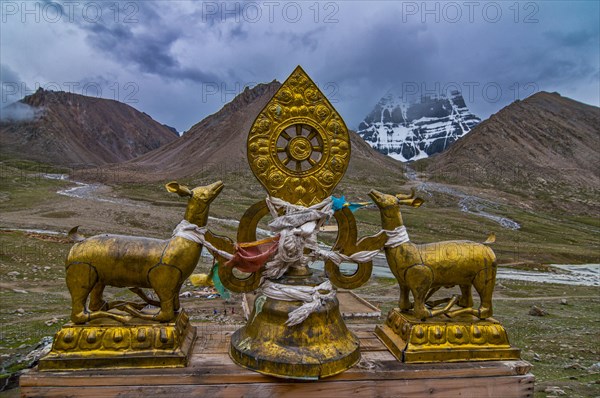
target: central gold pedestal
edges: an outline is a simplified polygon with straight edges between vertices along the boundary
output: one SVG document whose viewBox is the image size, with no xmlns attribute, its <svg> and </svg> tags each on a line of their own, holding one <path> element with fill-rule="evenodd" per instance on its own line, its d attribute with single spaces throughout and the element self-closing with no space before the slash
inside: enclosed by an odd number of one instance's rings
<svg viewBox="0 0 600 398">
<path fill-rule="evenodd" d="M 391 310 L 384 325 L 378 325 L 374 331 L 377 336 L 398 360 L 410 363 L 502 360 L 520 359 L 520 350 L 510 346 L 505 328 L 498 322 L 491 318 L 480 320 L 475 317 L 459 317 L 455 318 L 437 317 L 422 321 L 409 314 L 400 312 L 398 308 Z"/>
<path fill-rule="evenodd" d="M 79 370 L 103 368 L 146 368 L 183 367 L 187 366 L 190 354 L 196 335 L 196 328 L 191 326 L 188 315 L 182 310 L 173 323 L 159 323 L 142 320 L 129 324 L 94 321 L 84 325 L 66 324 L 55 335 L 52 349 L 49 354 L 40 359 L 38 367 L 40 371 L 72 370 Z"/>
<path fill-rule="evenodd" d="M 243 367 L 265 374 L 284 378 L 308 380 L 314 380 L 338 374 L 351 367 L 360 360 L 359 339 L 348 330 L 341 316 L 337 298 L 328 301 L 300 324 L 291 327 L 285 326 L 289 313 L 303 304 L 299 301 L 290 302 L 273 299 L 260 294 L 255 300 L 253 310 L 246 326 L 236 331 L 231 337 L 230 355 L 233 361 Z M 297 279 L 302 284 L 315 286 L 324 281 L 318 277 Z M 287 278 L 285 283 L 294 284 L 294 278 Z"/>
</svg>

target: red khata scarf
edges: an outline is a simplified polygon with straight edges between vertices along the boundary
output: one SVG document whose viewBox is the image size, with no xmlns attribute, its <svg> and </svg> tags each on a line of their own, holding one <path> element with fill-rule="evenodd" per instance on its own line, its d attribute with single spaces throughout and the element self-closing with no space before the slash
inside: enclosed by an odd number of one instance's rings
<svg viewBox="0 0 600 398">
<path fill-rule="evenodd" d="M 238 269 L 239 271 L 249 273 L 257 272 L 278 249 L 279 235 L 277 236 L 253 242 L 239 243 L 235 245 L 235 252 L 232 259 L 225 263 L 225 266 L 234 267 Z"/>
</svg>

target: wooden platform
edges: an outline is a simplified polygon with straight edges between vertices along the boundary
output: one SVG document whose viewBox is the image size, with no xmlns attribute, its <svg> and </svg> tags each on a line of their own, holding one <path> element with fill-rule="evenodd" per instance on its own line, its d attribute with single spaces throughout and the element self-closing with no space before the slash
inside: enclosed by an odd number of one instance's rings
<svg viewBox="0 0 600 398">
<path fill-rule="evenodd" d="M 277 396 L 294 397 L 347 396 L 356 394 L 365 397 L 504 397 L 533 397 L 534 376 L 530 373 L 531 365 L 524 361 L 503 361 L 437 364 L 404 364 L 396 360 L 376 337 L 373 332 L 375 325 L 349 325 L 350 329 L 360 338 L 362 361 L 355 367 L 341 374 L 316 382 L 288 381 L 259 374 L 239 367 L 232 363 L 227 353 L 230 335 L 237 327 L 232 325 L 196 324 L 198 336 L 189 367 L 177 369 L 119 370 L 106 370 L 59 372 L 41 372 L 36 369 L 21 376 L 20 382 L 22 397 L 42 396 L 46 397 L 87 396 L 115 397 L 119 396 L 148 397 L 160 396 L 255 397 Z"/>
</svg>

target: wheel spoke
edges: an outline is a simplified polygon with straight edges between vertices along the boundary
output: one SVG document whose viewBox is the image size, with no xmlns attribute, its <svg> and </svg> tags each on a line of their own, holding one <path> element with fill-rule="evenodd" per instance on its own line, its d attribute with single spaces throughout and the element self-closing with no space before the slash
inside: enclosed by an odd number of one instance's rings
<svg viewBox="0 0 600 398">
<path fill-rule="evenodd" d="M 308 158 L 307 161 L 311 164 L 309 165 L 314 166 L 317 162 L 311 158 Z"/>
<path fill-rule="evenodd" d="M 317 134 L 317 131 L 313 128 L 311 128 L 311 132 L 310 133 L 307 137 L 307 138 L 310 142 Z"/>
<path fill-rule="evenodd" d="M 281 137 L 282 137 L 287 140 L 289 141 L 291 138 L 289 134 L 284 130 L 283 132 L 282 130 Z"/>
<path fill-rule="evenodd" d="M 296 161 L 296 171 L 302 171 L 302 162 L 300 161 Z"/>
<path fill-rule="evenodd" d="M 296 131 L 296 135 L 298 136 L 302 135 L 302 125 L 300 124 L 296 124 L 295 127 Z"/>
<path fill-rule="evenodd" d="M 290 158 L 287 157 L 282 160 L 283 165 L 287 165 L 290 161 Z"/>
<path fill-rule="evenodd" d="M 284 147 L 277 147 L 277 152 L 285 152 L 286 150 L 286 148 Z"/>
<path fill-rule="evenodd" d="M 322 152 L 322 147 L 318 145 L 313 145 L 312 148 L 313 151 L 318 152 Z"/>
</svg>

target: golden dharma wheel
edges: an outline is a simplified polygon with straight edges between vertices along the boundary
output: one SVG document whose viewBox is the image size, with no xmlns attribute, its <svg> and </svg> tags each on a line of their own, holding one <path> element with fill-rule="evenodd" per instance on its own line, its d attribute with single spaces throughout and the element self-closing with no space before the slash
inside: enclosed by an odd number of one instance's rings
<svg viewBox="0 0 600 398">
<path fill-rule="evenodd" d="M 308 206 L 320 203 L 330 195 L 345 173 L 350 159 L 350 138 L 343 120 L 316 85 L 301 68 L 297 67 L 262 110 L 253 123 L 247 140 L 247 153 L 251 170 L 270 195 L 297 205 Z M 334 375 L 352 367 L 360 358 L 358 338 L 347 329 L 340 312 L 337 299 L 329 300 L 301 323 L 290 326 L 286 324 L 290 313 L 303 305 L 298 301 L 281 300 L 259 292 L 248 324 L 231 335 L 230 357 L 239 365 L 262 373 L 286 378 L 313 380 Z M 249 208 L 240 220 L 237 242 L 251 242 L 256 240 L 256 229 L 261 219 L 269 214 L 266 201 L 262 200 Z M 356 227 L 351 211 L 347 210 L 335 217 L 344 229 L 339 238 L 339 250 L 346 253 L 376 244 L 378 240 L 356 242 Z M 237 292 L 248 292 L 260 287 L 263 269 L 241 277 L 236 276 L 230 267 L 219 267 L 219 276 L 226 287 Z M 276 284 L 318 287 L 325 279 L 321 273 L 295 269 L 277 279 Z M 349 286 L 358 285 L 369 277 L 371 269 L 369 264 L 359 264 L 357 274 L 347 278 L 332 264 L 327 265 L 332 275 L 332 281 Z"/>
<path fill-rule="evenodd" d="M 350 159 L 350 140 L 347 127 L 339 114 L 302 68 L 298 66 L 264 107 L 255 120 L 248 135 L 247 148 L 248 160 L 253 173 L 271 196 L 280 198 L 294 204 L 310 206 L 320 202 L 330 195 L 345 173 Z M 383 246 L 385 236 L 370 237 L 357 242 L 356 224 L 352 214 L 348 209 L 336 212 L 335 218 L 340 226 L 340 233 L 335 248 L 346 255 Z M 325 267 L 332 282 L 338 287 L 355 288 L 365 283 L 371 275 L 372 262 L 360 264 L 353 275 L 345 275 L 331 261 L 327 261 Z M 262 200 L 250 207 L 240 220 L 237 242 L 251 242 L 256 240 L 256 229 L 261 219 L 269 214 L 266 203 Z M 237 278 L 230 267 L 219 267 L 219 275 L 225 287 L 236 292 L 247 292 L 257 289 L 261 283 L 262 271 Z"/>
<path fill-rule="evenodd" d="M 252 125 L 248 138 L 247 147 L 248 158 L 251 170 L 270 195 L 298 205 L 309 206 L 320 202 L 330 195 L 345 173 L 350 159 L 350 146 L 348 130 L 342 118 L 302 68 L 298 66 L 259 114 Z"/>
</svg>

